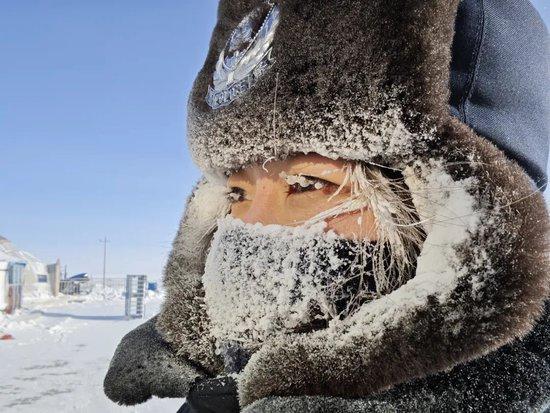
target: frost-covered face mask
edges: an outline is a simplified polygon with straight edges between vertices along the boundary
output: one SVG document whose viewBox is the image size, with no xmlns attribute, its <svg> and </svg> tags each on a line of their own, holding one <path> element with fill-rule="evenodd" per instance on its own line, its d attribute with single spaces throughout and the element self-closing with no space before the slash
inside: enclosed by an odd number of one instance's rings
<svg viewBox="0 0 550 413">
<path fill-rule="evenodd" d="M 241 348 L 252 351 L 268 339 L 284 333 L 305 331 L 325 327 L 328 322 L 346 317 L 367 300 L 373 297 L 375 289 L 372 273 L 372 253 L 375 246 L 369 242 L 354 242 L 341 238 L 332 231 L 326 232 L 324 222 L 310 226 L 290 227 L 274 225 L 248 224 L 228 216 L 218 221 L 218 229 L 214 236 L 206 262 L 203 279 L 207 312 L 212 324 L 212 333 L 216 339 L 219 347 L 236 344 Z"/>
</svg>

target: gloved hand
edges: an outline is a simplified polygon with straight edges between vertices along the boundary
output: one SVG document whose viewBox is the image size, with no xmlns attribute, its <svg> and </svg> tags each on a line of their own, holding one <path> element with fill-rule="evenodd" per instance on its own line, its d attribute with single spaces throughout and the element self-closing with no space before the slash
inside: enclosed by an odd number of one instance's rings
<svg viewBox="0 0 550 413">
<path fill-rule="evenodd" d="M 237 393 L 237 385 L 235 381 L 232 377 L 227 376 L 211 379 L 201 380 L 192 386 L 187 397 L 188 413 L 239 413 L 239 405 Z"/>
</svg>

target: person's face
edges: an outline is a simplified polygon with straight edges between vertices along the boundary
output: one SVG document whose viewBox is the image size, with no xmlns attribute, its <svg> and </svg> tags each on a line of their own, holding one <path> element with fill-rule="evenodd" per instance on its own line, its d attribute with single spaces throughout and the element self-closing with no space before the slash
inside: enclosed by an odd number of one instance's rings
<svg viewBox="0 0 550 413">
<path fill-rule="evenodd" d="M 345 181 L 346 173 L 345 168 L 346 162 L 342 160 L 332 160 L 316 154 L 298 155 L 282 161 L 272 161 L 262 165 L 252 165 L 230 176 L 227 183 L 231 193 L 232 205 L 230 215 L 247 223 L 275 224 L 286 226 L 299 226 L 309 219 L 348 200 L 352 191 L 349 182 L 335 195 L 338 189 Z M 374 216 L 370 210 L 365 209 L 343 214 L 326 219 L 327 229 L 331 229 L 342 237 L 364 239 L 373 241 L 377 239 Z"/>
</svg>

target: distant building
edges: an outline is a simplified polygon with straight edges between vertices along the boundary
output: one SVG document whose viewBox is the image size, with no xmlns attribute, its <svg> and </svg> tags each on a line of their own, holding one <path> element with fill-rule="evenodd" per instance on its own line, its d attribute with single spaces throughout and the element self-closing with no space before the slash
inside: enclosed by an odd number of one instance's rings
<svg viewBox="0 0 550 413">
<path fill-rule="evenodd" d="M 10 280 L 10 273 L 16 265 L 20 268 L 20 276 L 16 277 L 18 282 L 20 280 L 23 297 L 27 295 L 35 296 L 38 295 L 57 295 L 59 292 L 59 286 L 61 270 L 59 259 L 55 264 L 47 265 L 43 263 L 31 254 L 25 251 L 17 249 L 8 239 L 0 236 L 0 310 L 5 308 L 8 304 L 10 292 L 7 284 L 14 282 L 13 273 Z"/>
</svg>

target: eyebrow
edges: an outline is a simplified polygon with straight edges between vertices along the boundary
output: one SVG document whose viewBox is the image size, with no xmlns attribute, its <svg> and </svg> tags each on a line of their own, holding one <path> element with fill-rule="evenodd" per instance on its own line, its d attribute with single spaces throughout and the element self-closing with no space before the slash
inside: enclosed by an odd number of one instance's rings
<svg viewBox="0 0 550 413">
<path fill-rule="evenodd" d="M 227 182 L 226 184 L 231 187 L 235 186 L 235 184 L 244 184 L 253 185 L 252 180 L 250 176 L 250 173 L 246 170 L 241 170 L 234 173 L 230 176 L 228 177 Z M 232 181 L 232 180 L 236 180 L 239 181 L 235 183 L 230 181 Z"/>
</svg>

